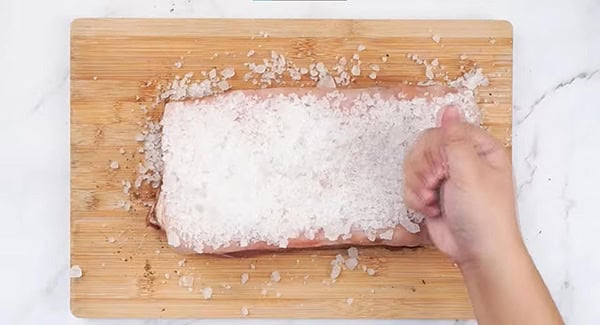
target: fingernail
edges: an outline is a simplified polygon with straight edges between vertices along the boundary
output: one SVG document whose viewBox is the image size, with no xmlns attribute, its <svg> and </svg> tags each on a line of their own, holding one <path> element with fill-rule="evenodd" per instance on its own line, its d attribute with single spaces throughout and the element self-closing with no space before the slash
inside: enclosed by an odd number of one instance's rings
<svg viewBox="0 0 600 325">
<path fill-rule="evenodd" d="M 451 125 L 455 123 L 458 123 L 462 122 L 462 118 L 461 114 L 458 109 L 454 106 L 447 106 L 442 109 L 442 113 L 441 122 L 440 124 L 442 127 Z"/>
</svg>

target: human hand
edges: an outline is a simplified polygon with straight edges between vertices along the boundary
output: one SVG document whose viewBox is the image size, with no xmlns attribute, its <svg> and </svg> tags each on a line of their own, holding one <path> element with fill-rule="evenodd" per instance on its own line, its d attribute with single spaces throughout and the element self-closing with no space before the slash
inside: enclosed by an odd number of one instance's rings
<svg viewBox="0 0 600 325">
<path fill-rule="evenodd" d="M 524 249 L 520 236 L 516 219 L 512 171 L 510 157 L 503 146 L 485 131 L 461 121 L 460 113 L 453 107 L 449 107 L 444 110 L 440 127 L 427 130 L 417 140 L 404 162 L 404 197 L 407 207 L 425 215 L 425 226 L 434 244 L 460 266 L 485 259 L 497 260 L 505 251 L 513 249 Z"/>
</svg>

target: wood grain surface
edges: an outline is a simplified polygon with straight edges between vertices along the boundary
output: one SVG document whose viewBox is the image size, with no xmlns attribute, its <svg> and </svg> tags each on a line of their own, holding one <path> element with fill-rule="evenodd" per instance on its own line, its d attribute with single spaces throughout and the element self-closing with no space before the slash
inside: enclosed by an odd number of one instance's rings
<svg viewBox="0 0 600 325">
<path fill-rule="evenodd" d="M 460 75 L 460 68 L 482 67 L 490 82 L 489 87 L 479 88 L 477 99 L 484 112 L 484 124 L 492 134 L 510 146 L 512 93 L 512 25 L 502 21 L 232 20 L 82 19 L 73 22 L 71 30 L 71 264 L 82 267 L 83 277 L 71 280 L 71 310 L 78 317 L 194 318 L 278 317 L 285 318 L 472 318 L 473 314 L 460 273 L 452 263 L 433 248 L 404 249 L 360 248 L 360 263 L 378 271 L 373 277 L 362 271 L 344 271 L 335 283 L 329 283 L 330 260 L 346 249 L 299 250 L 273 253 L 256 253 L 233 257 L 203 256 L 180 256 L 169 248 L 162 233 L 146 225 L 145 219 L 148 209 L 123 193 L 121 180 L 135 180 L 137 164 L 143 159 L 134 136 L 141 131 L 145 116 L 139 105 L 151 105 L 158 91 L 153 87 L 143 87 L 147 81 L 165 85 L 177 75 L 230 66 L 237 70 L 232 84 L 235 89 L 253 88 L 253 84 L 242 81 L 246 62 L 257 62 L 269 57 L 271 49 L 282 53 L 300 67 L 315 61 L 333 65 L 338 56 L 352 57 L 360 43 L 367 48 L 359 54 L 364 67 L 376 62 L 381 68 L 376 80 L 370 80 L 364 72 L 351 87 L 365 87 L 425 80 L 425 68 L 406 57 L 409 52 L 430 61 L 436 57 L 452 79 Z M 193 275 L 195 280 L 191 292 L 177 284 L 180 275 Z M 119 200 L 132 200 L 133 206 L 129 212 L 119 207 Z M 281 274 L 281 282 L 270 283 L 270 273 L 276 270 Z M 213 288 L 212 299 L 204 300 L 201 290 L 207 287 Z M 239 276 L 248 272 L 249 282 L 242 286 Z M 109 167 L 111 160 L 119 161 L 120 168 L 114 170 Z M 257 53 L 252 58 L 245 55 L 251 48 Z M 290 81 L 282 86 L 291 87 L 300 85 Z M 433 34 L 441 37 L 439 44 L 432 40 Z M 383 55 L 390 55 L 387 63 L 380 62 Z M 242 306 L 248 309 L 248 316 L 241 315 Z M 173 65 L 178 61 L 184 62 L 180 69 Z"/>
</svg>

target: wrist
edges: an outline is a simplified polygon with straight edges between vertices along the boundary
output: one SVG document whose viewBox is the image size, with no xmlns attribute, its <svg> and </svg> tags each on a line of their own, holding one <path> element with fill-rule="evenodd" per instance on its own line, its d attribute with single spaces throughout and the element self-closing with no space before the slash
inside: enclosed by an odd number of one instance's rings
<svg viewBox="0 0 600 325">
<path fill-rule="evenodd" d="M 459 265 L 474 308 L 475 315 L 480 323 L 493 324 L 563 324 L 561 317 L 554 304 L 551 297 L 521 240 L 521 244 L 513 247 L 503 247 L 503 254 L 490 254 L 471 260 Z"/>
<path fill-rule="evenodd" d="M 503 272 L 510 273 L 511 269 L 516 266 L 531 262 L 531 259 L 522 240 L 519 237 L 505 242 L 501 244 L 497 243 L 488 249 L 481 249 L 476 255 L 457 264 L 465 278 L 472 276 L 479 276 L 483 273 L 496 272 Z"/>
</svg>

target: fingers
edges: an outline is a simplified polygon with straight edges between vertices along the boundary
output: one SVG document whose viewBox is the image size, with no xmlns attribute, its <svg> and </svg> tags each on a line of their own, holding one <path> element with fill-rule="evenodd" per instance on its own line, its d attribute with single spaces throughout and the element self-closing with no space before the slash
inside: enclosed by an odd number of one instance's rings
<svg viewBox="0 0 600 325">
<path fill-rule="evenodd" d="M 442 145 L 442 140 L 441 129 L 428 129 L 421 134 L 405 158 L 404 165 L 405 179 L 409 178 L 415 182 L 415 184 L 430 187 L 438 186 L 439 180 L 445 175 L 445 154 Z"/>
<path fill-rule="evenodd" d="M 439 200 L 438 191 L 441 183 L 445 176 L 445 162 L 444 151 L 442 147 L 442 134 L 440 129 L 429 129 L 422 133 L 417 140 L 408 154 L 404 162 L 404 197 L 407 207 L 421 213 L 427 217 L 433 217 L 439 215 Z"/>
<path fill-rule="evenodd" d="M 440 212 L 439 202 L 437 199 L 437 195 L 433 196 L 434 195 L 430 196 L 428 200 L 423 198 L 423 193 L 418 194 L 413 190 L 407 188 L 404 194 L 404 200 L 405 204 L 408 208 L 416 211 L 424 215 L 425 217 L 430 218 L 436 217 L 440 215 L 441 211 Z"/>
<path fill-rule="evenodd" d="M 486 132 L 476 127 L 463 122 L 461 115 L 455 107 L 447 107 L 444 111 L 441 118 L 441 127 L 427 130 L 421 134 L 407 155 L 403 165 L 404 175 L 404 193 L 405 201 L 408 207 L 421 213 L 426 216 L 435 216 L 440 214 L 439 199 L 439 191 L 443 181 L 451 177 L 458 183 L 467 186 L 477 179 L 488 165 L 495 167 L 507 165 L 506 154 L 501 144 Z M 486 160 L 490 163 L 482 163 Z"/>
</svg>

